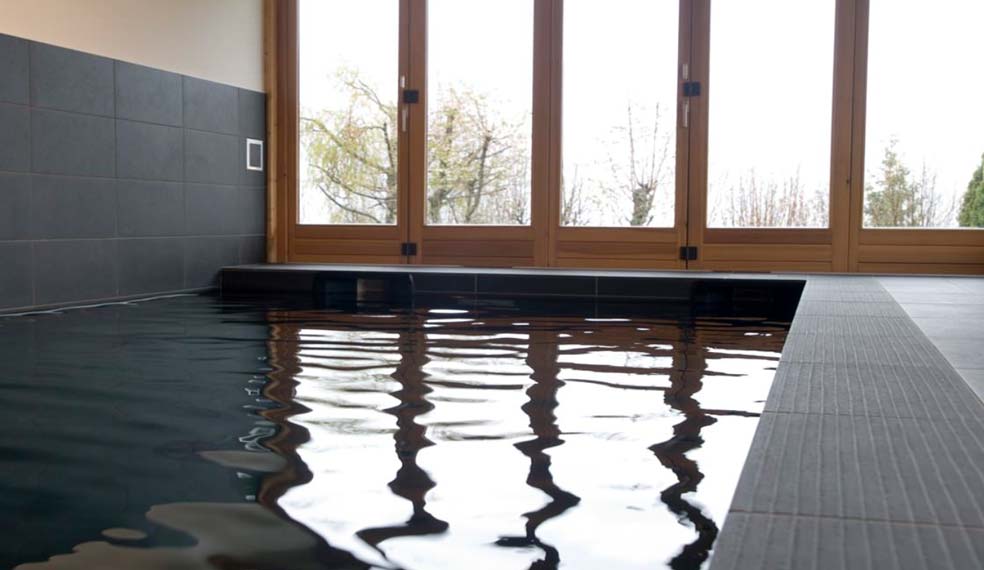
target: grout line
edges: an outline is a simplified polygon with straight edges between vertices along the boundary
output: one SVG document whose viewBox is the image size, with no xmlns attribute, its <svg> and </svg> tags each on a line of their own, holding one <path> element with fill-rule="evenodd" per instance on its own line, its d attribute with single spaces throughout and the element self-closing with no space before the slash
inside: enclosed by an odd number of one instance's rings
<svg viewBox="0 0 984 570">
<path fill-rule="evenodd" d="M 874 517 L 860 517 L 797 513 L 781 511 L 766 511 L 739 509 L 729 509 L 728 513 L 772 517 L 784 517 L 804 519 L 817 519 L 843 521 L 870 522 L 894 525 L 933 528 L 946 528 L 976 530 L 984 530 L 984 526 L 966 525 L 951 523 L 942 523 L 919 521 L 890 519 Z"/>
</svg>

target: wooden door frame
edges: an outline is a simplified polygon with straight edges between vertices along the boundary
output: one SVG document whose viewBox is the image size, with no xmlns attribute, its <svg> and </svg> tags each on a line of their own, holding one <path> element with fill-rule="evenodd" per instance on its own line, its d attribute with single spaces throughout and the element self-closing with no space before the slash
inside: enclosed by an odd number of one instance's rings
<svg viewBox="0 0 984 570">
<path fill-rule="evenodd" d="M 429 225 L 426 219 L 427 182 L 428 72 L 428 0 L 410 0 L 410 52 L 408 87 L 420 91 L 420 102 L 409 107 L 410 130 L 408 195 L 409 203 L 409 240 L 417 245 L 417 254 L 408 258 L 409 262 L 418 264 L 457 265 L 532 266 L 545 264 L 547 202 L 546 195 L 549 143 L 549 114 L 543 102 L 549 98 L 546 81 L 541 78 L 550 58 L 549 47 L 549 15 L 554 0 L 534 0 L 533 17 L 533 78 L 531 100 L 533 107 L 530 182 L 530 224 L 525 226 L 513 225 Z"/>
<path fill-rule="evenodd" d="M 826 229 L 727 229 L 706 227 L 707 155 L 711 0 L 681 0 L 681 19 L 688 10 L 691 26 L 681 25 L 680 55 L 689 54 L 691 78 L 703 82 L 704 96 L 691 101 L 690 130 L 681 136 L 678 123 L 677 179 L 687 180 L 677 187 L 677 227 L 671 230 L 659 228 L 573 228 L 560 226 L 561 182 L 563 0 L 535 0 L 531 225 L 527 227 L 468 226 L 461 228 L 423 225 L 425 178 L 410 179 L 407 168 L 411 163 L 426 164 L 425 130 L 413 129 L 419 139 L 400 143 L 400 178 L 406 189 L 399 204 L 410 218 L 400 239 L 421 243 L 423 252 L 409 259 L 381 249 L 379 228 L 372 226 L 344 226 L 337 232 L 319 225 L 296 229 L 296 202 L 298 194 L 298 85 L 297 0 L 264 0 L 264 59 L 268 104 L 268 169 L 267 258 L 269 262 L 320 261 L 388 263 L 421 262 L 429 247 L 432 260 L 477 265 L 512 257 L 536 266 L 683 268 L 675 259 L 660 259 L 681 243 L 699 247 L 700 258 L 688 266 L 695 269 L 786 271 L 790 270 L 887 273 L 984 273 L 984 231 L 971 229 L 863 229 L 864 166 L 869 0 L 837 0 L 831 143 L 830 227 Z M 404 47 L 399 69 L 411 85 L 424 85 L 427 69 L 413 63 L 426 60 L 426 46 Z M 411 28 L 423 22 L 406 15 L 418 13 L 425 0 L 401 0 L 401 47 L 410 43 Z M 410 109 L 410 122 L 427 121 L 424 104 Z M 631 251 L 663 248 L 663 252 L 640 261 Z M 356 243 L 355 256 L 337 248 L 343 243 Z M 522 255 L 500 254 L 518 246 Z M 483 258 L 493 249 L 498 255 Z"/>
<path fill-rule="evenodd" d="M 685 129 L 682 114 L 684 77 L 682 71 L 684 63 L 692 66 L 692 30 L 693 0 L 679 0 L 676 78 L 677 85 L 675 107 L 675 185 L 674 226 L 666 228 L 635 227 L 565 226 L 561 224 L 562 187 L 563 73 L 563 0 L 554 0 L 549 33 L 552 47 L 550 77 L 550 107 L 551 125 L 549 203 L 550 208 L 549 225 L 548 263 L 552 266 L 567 267 L 627 268 L 650 269 L 684 269 L 687 265 L 680 259 L 680 247 L 686 244 L 689 195 L 688 163 L 692 147 L 693 125 Z"/>
<path fill-rule="evenodd" d="M 304 225 L 299 223 L 299 114 L 300 110 L 298 0 L 267 0 L 265 7 L 266 83 L 270 95 L 267 112 L 271 159 L 268 168 L 268 259 L 277 262 L 349 262 L 391 264 L 405 263 L 406 257 L 401 255 L 400 245 L 407 240 L 409 229 L 406 213 L 408 206 L 407 192 L 398 192 L 397 223 L 392 225 Z M 409 0 L 399 0 L 399 75 L 408 75 Z M 408 176 L 408 147 L 406 134 L 398 128 L 398 183 L 405 186 Z M 400 78 L 394 77 L 394 90 Z"/>
<path fill-rule="evenodd" d="M 853 111 L 854 115 L 851 184 L 850 256 L 849 267 L 853 272 L 880 273 L 984 274 L 984 229 L 880 229 L 864 227 L 863 205 L 864 197 L 866 125 L 870 0 L 855 0 L 855 43 Z"/>
<path fill-rule="evenodd" d="M 829 0 L 835 2 L 832 90 L 829 196 L 829 222 L 827 228 L 708 228 L 707 212 L 708 190 L 709 111 L 713 92 L 710 64 L 711 16 L 711 0 L 695 0 L 693 69 L 704 90 L 703 96 L 694 100 L 691 108 L 694 112 L 690 172 L 691 185 L 688 240 L 690 245 L 698 247 L 699 259 L 688 266 L 694 269 L 758 271 L 799 271 L 842 272 L 847 270 L 848 235 L 846 231 L 850 205 L 849 159 L 851 154 L 851 114 L 854 36 L 853 20 L 855 0 Z"/>
</svg>

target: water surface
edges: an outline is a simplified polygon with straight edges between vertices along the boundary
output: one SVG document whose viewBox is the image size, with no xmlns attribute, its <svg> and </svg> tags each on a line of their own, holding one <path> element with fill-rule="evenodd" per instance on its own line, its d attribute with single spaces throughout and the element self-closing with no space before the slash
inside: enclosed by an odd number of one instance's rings
<svg viewBox="0 0 984 570">
<path fill-rule="evenodd" d="M 7 413 L 0 448 L 0 568 L 404 568 L 408 569 L 697 568 L 707 565 L 766 397 L 785 336 L 786 324 L 759 318 L 697 316 L 689 308 L 561 304 L 546 314 L 511 302 L 465 303 L 446 301 L 405 309 L 365 306 L 320 310 L 294 302 L 227 301 L 198 296 L 0 319 L 0 399 Z"/>
</svg>

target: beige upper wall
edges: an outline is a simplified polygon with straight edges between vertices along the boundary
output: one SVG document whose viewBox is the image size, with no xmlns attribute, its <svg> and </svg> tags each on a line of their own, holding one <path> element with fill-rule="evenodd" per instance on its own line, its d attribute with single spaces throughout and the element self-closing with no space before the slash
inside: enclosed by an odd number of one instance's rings
<svg viewBox="0 0 984 570">
<path fill-rule="evenodd" d="M 264 92 L 263 73 L 263 0 L 0 0 L 0 32 L 117 59 Z"/>
</svg>

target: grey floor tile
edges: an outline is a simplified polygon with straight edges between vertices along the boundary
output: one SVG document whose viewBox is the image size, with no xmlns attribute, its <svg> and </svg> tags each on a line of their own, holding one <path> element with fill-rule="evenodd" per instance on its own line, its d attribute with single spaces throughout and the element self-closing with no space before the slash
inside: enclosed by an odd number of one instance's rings
<svg viewBox="0 0 984 570">
<path fill-rule="evenodd" d="M 973 293 L 984 293 L 984 278 L 978 277 L 973 278 L 953 278 L 948 280 L 949 284 L 953 285 L 962 291 Z"/>
<path fill-rule="evenodd" d="M 879 521 L 867 521 L 741 513 L 730 513 L 716 544 L 710 569 L 717 570 L 957 570 L 984 567 L 984 530 L 953 527 L 939 527 L 890 523 Z"/>
<path fill-rule="evenodd" d="M 892 293 L 923 293 L 927 294 L 946 293 L 959 294 L 964 290 L 952 281 L 944 278 L 934 277 L 881 277 L 877 279 L 883 287 Z"/>
<path fill-rule="evenodd" d="M 984 447 L 984 418 L 962 416 L 933 420 L 767 412 L 762 416 L 732 504 L 732 510 L 754 512 L 863 519 L 913 523 L 958 525 L 984 528 Z"/>
<path fill-rule="evenodd" d="M 0 34 L 0 75 L 3 79 L 0 83 L 0 102 L 7 102 L 27 105 L 29 101 L 29 42 L 21 38 Z"/>
<path fill-rule="evenodd" d="M 936 317 L 916 317 L 911 320 L 935 343 L 937 339 L 948 338 L 984 339 L 984 322 L 978 319 L 960 319 Z"/>
<path fill-rule="evenodd" d="M 960 305 L 984 305 L 984 296 L 969 292 L 965 293 L 948 293 L 940 292 L 931 294 L 903 292 L 898 292 L 891 295 L 895 301 L 904 306 L 910 304 L 942 304 L 949 305 L 953 304 Z"/>
<path fill-rule="evenodd" d="M 833 336 L 842 335 L 853 335 L 877 337 L 907 337 L 922 335 L 921 330 L 910 318 L 876 317 L 859 319 L 849 315 L 832 316 L 822 315 L 805 315 L 797 314 L 791 326 L 790 335 L 807 334 L 824 334 Z"/>
<path fill-rule="evenodd" d="M 972 338 L 936 338 L 934 343 L 952 365 L 956 368 L 979 368 L 984 369 L 984 343 L 980 339 Z"/>
<path fill-rule="evenodd" d="M 961 304 L 949 304 L 928 302 L 926 303 L 905 303 L 901 305 L 907 314 L 912 318 L 940 318 L 963 319 L 974 319 L 984 323 L 984 304 L 973 304 L 969 303 Z M 927 296 L 928 299 L 932 298 Z"/>
<path fill-rule="evenodd" d="M 897 336 L 885 337 L 861 335 L 851 335 L 824 332 L 812 334 L 793 334 L 788 338 L 781 355 L 781 362 L 839 363 L 849 365 L 896 365 L 914 367 L 948 367 L 947 361 L 940 352 L 920 333 L 910 336 Z"/>
<path fill-rule="evenodd" d="M 984 407 L 975 398 L 963 379 L 953 370 L 934 367 L 847 365 L 840 363 L 802 363 L 790 362 L 779 365 L 765 409 L 774 412 L 828 414 L 934 419 L 944 419 L 956 416 L 984 416 Z"/>
<path fill-rule="evenodd" d="M 849 301 L 830 301 L 812 300 L 805 297 L 800 303 L 796 310 L 797 315 L 849 316 L 854 317 L 903 317 L 907 315 L 897 303 L 889 298 L 882 302 L 869 302 L 861 303 Z"/>
<path fill-rule="evenodd" d="M 34 106 L 53 109 L 106 116 L 114 116 L 114 64 L 110 59 L 60 47 L 32 42 L 30 50 L 30 79 L 31 101 Z"/>
<path fill-rule="evenodd" d="M 982 400 L 984 400 L 984 369 L 956 369 L 961 376 Z"/>
<path fill-rule="evenodd" d="M 118 118 L 175 126 L 182 126 L 182 79 L 180 75 L 129 63 L 116 61 L 116 112 Z"/>
</svg>

